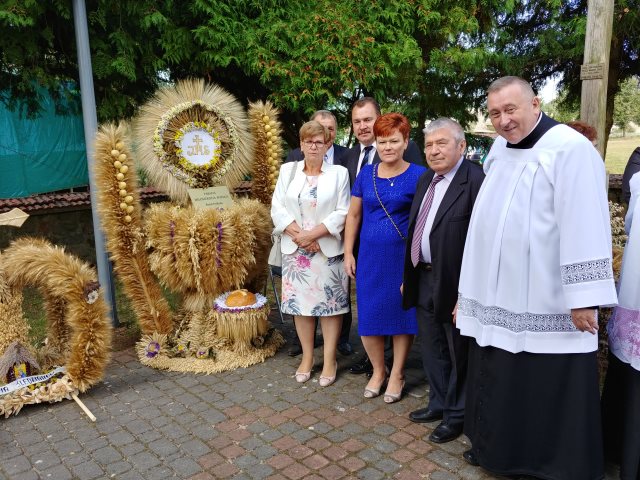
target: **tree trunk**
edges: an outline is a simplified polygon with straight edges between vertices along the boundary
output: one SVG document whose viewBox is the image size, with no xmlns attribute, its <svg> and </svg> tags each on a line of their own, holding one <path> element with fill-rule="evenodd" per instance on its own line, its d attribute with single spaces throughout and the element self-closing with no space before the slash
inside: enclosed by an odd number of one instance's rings
<svg viewBox="0 0 640 480">
<path fill-rule="evenodd" d="M 606 158 L 606 152 L 611 131 L 614 122 L 613 118 L 614 108 L 614 102 L 615 96 L 620 89 L 619 85 L 620 75 L 620 65 L 623 53 L 623 40 L 620 35 L 616 30 L 614 21 L 614 26 L 612 34 L 609 61 L 608 79 L 606 105 L 605 134 L 605 142 L 603 148 L 603 158 Z M 616 18 L 616 12 L 614 12 L 614 18 Z"/>
</svg>

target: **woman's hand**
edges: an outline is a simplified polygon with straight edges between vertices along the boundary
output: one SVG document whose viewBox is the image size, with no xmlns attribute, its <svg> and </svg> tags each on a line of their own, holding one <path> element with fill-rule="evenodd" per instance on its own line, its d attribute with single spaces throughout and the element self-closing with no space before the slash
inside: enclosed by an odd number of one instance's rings
<svg viewBox="0 0 640 480">
<path fill-rule="evenodd" d="M 353 279 L 355 280 L 356 268 L 356 263 L 355 258 L 353 255 L 345 254 L 344 257 L 344 269 L 348 276 Z"/>
<path fill-rule="evenodd" d="M 312 253 L 316 253 L 320 251 L 320 247 L 318 242 L 317 241 L 313 241 L 307 248 L 304 249 L 308 252 Z"/>
<path fill-rule="evenodd" d="M 295 241 L 295 236 L 300 233 L 301 229 L 299 225 L 294 221 L 285 228 L 284 233 L 291 237 L 294 239 L 294 243 Z"/>
<path fill-rule="evenodd" d="M 293 241 L 301 248 L 308 250 L 308 248 L 312 243 L 316 242 L 316 238 L 311 231 L 306 230 L 302 230 L 293 237 Z"/>
</svg>

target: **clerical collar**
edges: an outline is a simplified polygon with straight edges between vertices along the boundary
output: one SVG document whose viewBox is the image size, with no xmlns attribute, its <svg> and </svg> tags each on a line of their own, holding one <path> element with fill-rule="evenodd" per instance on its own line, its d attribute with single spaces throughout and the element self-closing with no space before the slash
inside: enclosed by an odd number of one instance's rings
<svg viewBox="0 0 640 480">
<path fill-rule="evenodd" d="M 523 139 L 519 142 L 515 144 L 507 143 L 507 148 L 520 149 L 529 149 L 533 147 L 547 131 L 559 123 L 541 112 L 537 123 L 533 130 Z"/>
</svg>

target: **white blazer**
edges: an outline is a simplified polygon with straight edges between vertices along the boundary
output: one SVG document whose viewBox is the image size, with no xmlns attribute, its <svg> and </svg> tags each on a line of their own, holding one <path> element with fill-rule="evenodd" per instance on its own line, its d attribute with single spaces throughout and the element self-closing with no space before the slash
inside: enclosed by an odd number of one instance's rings
<svg viewBox="0 0 640 480">
<path fill-rule="evenodd" d="M 318 180 L 317 191 L 317 206 L 315 212 L 315 223 L 325 225 L 330 234 L 317 239 L 322 252 L 328 257 L 336 256 L 344 253 L 342 234 L 350 201 L 349 178 L 348 171 L 345 167 L 337 165 L 331 165 L 323 162 Z M 282 165 L 272 199 L 271 214 L 274 225 L 273 235 L 282 234 L 281 247 L 282 253 L 293 254 L 298 248 L 289 235 L 283 233 L 286 227 L 294 221 L 301 227 L 302 221 L 298 200 L 299 195 L 304 185 L 306 175 L 303 171 L 305 160 L 297 162 L 289 162 Z M 287 187 L 293 168 L 297 169 L 290 183 Z"/>
</svg>

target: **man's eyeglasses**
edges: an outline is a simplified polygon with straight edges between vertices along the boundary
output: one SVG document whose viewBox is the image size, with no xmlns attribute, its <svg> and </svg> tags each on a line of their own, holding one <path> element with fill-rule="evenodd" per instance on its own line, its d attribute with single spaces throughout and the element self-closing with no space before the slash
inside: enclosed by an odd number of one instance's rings
<svg viewBox="0 0 640 480">
<path fill-rule="evenodd" d="M 306 147 L 309 148 L 316 147 L 314 148 L 318 149 L 322 148 L 325 144 L 324 142 L 318 141 L 305 141 L 303 142 Z"/>
</svg>

